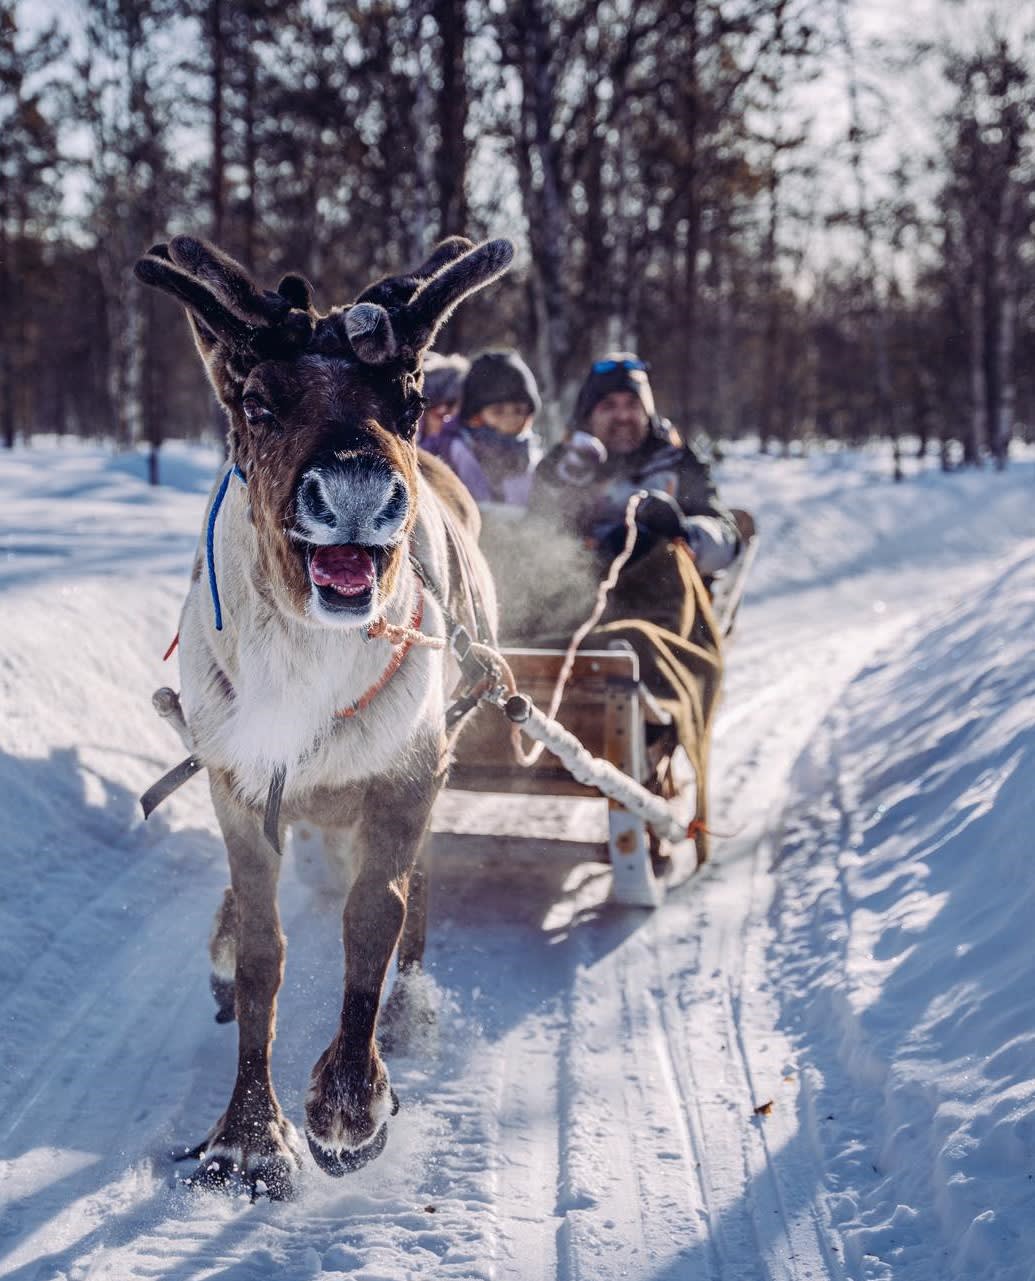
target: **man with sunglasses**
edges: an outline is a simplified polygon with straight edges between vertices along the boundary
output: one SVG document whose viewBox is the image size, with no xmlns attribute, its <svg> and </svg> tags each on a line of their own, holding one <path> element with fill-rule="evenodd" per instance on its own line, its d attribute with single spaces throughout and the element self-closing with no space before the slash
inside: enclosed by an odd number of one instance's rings
<svg viewBox="0 0 1035 1281">
<path fill-rule="evenodd" d="M 646 363 L 630 352 L 611 353 L 593 364 L 579 392 L 569 436 L 545 456 L 534 476 L 531 509 L 560 522 L 605 554 L 615 554 L 625 541 L 625 511 L 630 496 L 640 489 L 648 492 L 637 512 L 639 556 L 664 540 L 681 539 L 689 549 L 702 576 L 708 578 L 728 566 L 738 551 L 738 534 L 733 516 L 720 501 L 706 461 L 657 414 Z"/>
</svg>

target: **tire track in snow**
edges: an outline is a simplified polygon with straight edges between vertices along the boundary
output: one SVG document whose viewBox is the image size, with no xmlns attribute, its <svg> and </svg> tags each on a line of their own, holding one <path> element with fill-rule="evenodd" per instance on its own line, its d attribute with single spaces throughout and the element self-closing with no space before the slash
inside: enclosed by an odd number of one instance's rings
<svg viewBox="0 0 1035 1281">
<path fill-rule="evenodd" d="M 795 1124 L 785 1096 L 776 1094 L 772 1116 L 755 1117 L 753 1108 L 773 1096 L 774 1082 L 782 1082 L 781 1048 L 769 1030 L 759 1046 L 755 1009 L 748 1020 L 742 989 L 759 978 L 748 963 L 747 929 L 717 926 L 707 913 L 703 913 L 701 969 L 684 975 L 678 991 L 666 990 L 659 1000 L 659 1023 L 690 1145 L 700 1156 L 713 1255 L 710 1274 L 724 1281 L 792 1281 L 841 1275 L 831 1267 L 824 1237 L 812 1216 L 812 1200 L 823 1173 L 810 1151 L 790 1167 L 782 1154 L 797 1141 Z M 780 1132 L 777 1142 L 770 1142 L 774 1116 Z M 705 1276 L 703 1254 L 698 1269 Z"/>
<path fill-rule="evenodd" d="M 564 1105 L 559 1069 L 561 1054 L 561 1023 L 558 1015 L 531 1017 L 509 1034 L 504 1042 L 497 1104 L 499 1136 L 497 1194 L 503 1247 L 499 1264 L 499 1277 L 515 1279 L 563 1277 L 558 1264 L 557 1224 L 561 1153 L 558 1134 L 563 1132 Z"/>
<path fill-rule="evenodd" d="M 629 1010 L 615 995 L 621 991 L 621 970 L 616 971 L 615 957 L 605 953 L 611 928 L 605 917 L 576 925 L 574 942 L 578 959 L 568 999 L 562 1075 L 565 1110 L 558 1120 L 562 1159 L 556 1212 L 563 1217 L 559 1234 L 559 1278 L 563 1281 L 605 1281 L 622 1276 L 646 1275 L 650 1263 L 642 1207 L 636 1179 L 636 1160 L 629 1093 L 630 1074 L 626 1054 L 629 1032 Z"/>
</svg>

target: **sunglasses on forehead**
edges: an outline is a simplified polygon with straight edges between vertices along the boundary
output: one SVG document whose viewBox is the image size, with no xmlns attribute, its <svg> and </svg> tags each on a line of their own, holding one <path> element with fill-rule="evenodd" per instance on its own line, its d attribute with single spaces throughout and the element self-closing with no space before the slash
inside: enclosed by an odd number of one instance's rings
<svg viewBox="0 0 1035 1281">
<path fill-rule="evenodd" d="M 647 363 L 638 359 L 624 359 L 620 360 L 604 359 L 595 362 L 591 367 L 591 373 L 596 374 L 608 373 L 618 369 L 647 372 L 650 368 Z"/>
</svg>

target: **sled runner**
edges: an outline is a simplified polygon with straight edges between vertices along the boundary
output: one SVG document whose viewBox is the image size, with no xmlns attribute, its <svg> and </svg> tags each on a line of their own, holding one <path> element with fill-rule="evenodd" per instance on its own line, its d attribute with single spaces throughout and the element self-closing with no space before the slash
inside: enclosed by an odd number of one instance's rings
<svg viewBox="0 0 1035 1281">
<path fill-rule="evenodd" d="M 566 840 L 553 852 L 611 862 L 614 897 L 621 904 L 650 907 L 660 904 L 669 883 L 707 858 L 706 795 L 708 715 L 698 720 L 699 746 L 695 762 L 677 745 L 659 773 L 657 744 L 673 722 L 673 711 L 644 682 L 640 655 L 628 638 L 630 628 L 614 625 L 594 634 L 594 648 L 577 650 L 555 720 L 537 711 L 548 706 L 566 660 L 564 648 L 508 648 L 501 651 L 520 696 L 496 701 L 512 721 L 547 749 L 527 769 L 517 762 L 513 745 L 496 707 L 482 705 L 472 716 L 459 741 L 448 784 L 451 790 L 537 796 L 608 797 L 608 836 L 606 847 Z M 707 625 L 718 642 L 730 637 L 757 547 L 755 524 L 748 512 L 735 511 L 742 542 L 737 558 L 725 573 L 706 586 L 709 603 Z M 479 837 L 449 835 L 450 844 Z"/>
</svg>

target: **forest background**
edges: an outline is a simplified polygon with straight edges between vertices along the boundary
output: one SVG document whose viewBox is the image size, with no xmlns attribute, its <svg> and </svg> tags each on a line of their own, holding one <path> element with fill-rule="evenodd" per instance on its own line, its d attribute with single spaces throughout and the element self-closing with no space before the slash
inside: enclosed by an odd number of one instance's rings
<svg viewBox="0 0 1035 1281">
<path fill-rule="evenodd" d="M 752 434 L 763 450 L 890 437 L 898 474 L 907 456 L 937 450 L 945 467 L 1007 462 L 1010 437 L 1035 437 L 1035 5 L 983 0 L 366 0 L 78 0 L 73 4 L 0 0 L 0 437 L 7 446 L 40 433 L 110 438 L 119 448 L 150 444 L 155 481 L 163 440 L 216 434 L 219 419 L 174 303 L 133 283 L 132 261 L 154 241 L 184 229 L 217 241 L 272 287 L 283 270 L 299 269 L 314 282 L 321 307 L 348 301 L 375 276 L 414 264 L 445 234 L 510 235 L 519 245 L 518 267 L 499 287 L 468 304 L 438 340 L 442 352 L 512 343 L 529 358 L 544 392 L 543 434 L 558 436 L 587 362 L 609 348 L 633 349 L 649 360 L 660 406 L 687 434 L 720 441 Z"/>
</svg>

